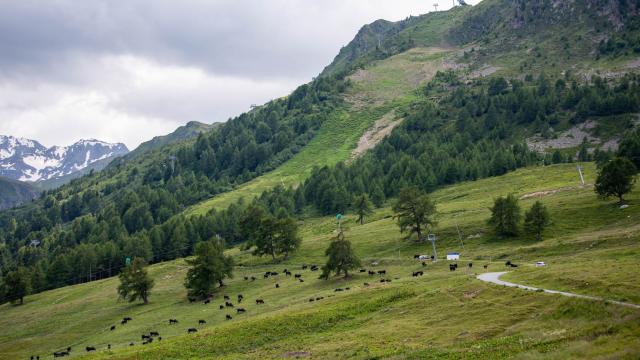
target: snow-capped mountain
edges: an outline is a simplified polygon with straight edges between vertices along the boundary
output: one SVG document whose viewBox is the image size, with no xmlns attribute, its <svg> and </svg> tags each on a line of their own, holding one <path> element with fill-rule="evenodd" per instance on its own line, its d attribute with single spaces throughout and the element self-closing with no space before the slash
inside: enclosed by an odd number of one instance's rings
<svg viewBox="0 0 640 360">
<path fill-rule="evenodd" d="M 37 181 L 55 179 L 81 170 L 96 162 L 106 159 L 127 154 L 129 151 L 123 143 L 112 144 L 96 140 L 81 140 L 70 146 L 65 147 L 55 146 L 48 148 L 33 140 L 0 135 L 0 176 L 22 181 Z"/>
</svg>

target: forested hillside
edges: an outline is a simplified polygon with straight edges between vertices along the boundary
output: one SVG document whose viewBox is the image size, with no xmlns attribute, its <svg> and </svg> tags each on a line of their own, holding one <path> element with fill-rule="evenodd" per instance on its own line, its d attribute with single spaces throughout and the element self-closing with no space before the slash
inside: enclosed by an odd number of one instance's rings
<svg viewBox="0 0 640 360">
<path fill-rule="evenodd" d="M 253 201 L 249 196 L 225 209 L 214 209 L 203 216 L 184 217 L 183 210 L 279 168 L 306 147 L 324 124 L 339 111 L 395 113 L 401 123 L 363 156 L 314 170 L 306 180 L 266 190 L 257 200 L 279 219 L 351 211 L 354 197 L 367 194 L 378 208 L 409 184 L 430 192 L 447 184 L 499 175 L 523 166 L 590 160 L 604 161 L 616 152 L 585 140 L 577 147 L 540 152 L 528 146 L 527 140 L 535 136 L 552 141 L 563 131 L 589 123 L 596 124 L 594 131 L 618 142 L 626 131 L 628 144 L 636 142 L 638 132 L 631 132 L 640 110 L 640 79 L 637 74 L 638 38 L 637 1 L 589 1 L 549 8 L 546 1 L 486 0 L 476 7 L 467 6 L 411 18 L 398 23 L 378 22 L 364 28 L 317 79 L 296 89 L 291 95 L 262 105 L 184 143 L 155 146 L 145 155 L 116 160 L 103 171 L 85 176 L 55 190 L 45 192 L 41 199 L 24 207 L 0 213 L 0 275 L 19 267 L 28 270 L 31 293 L 118 274 L 126 257 L 142 256 L 151 263 L 190 255 L 196 243 L 219 235 L 230 245 L 246 240 L 239 226 L 247 205 Z M 409 60 L 381 75 L 369 71 L 383 60 L 404 53 Z M 382 96 L 357 80 L 384 75 L 386 88 Z M 414 74 L 401 66 L 437 62 L 440 71 L 429 77 L 421 67 Z M 438 51 L 420 57 L 406 50 L 438 46 Z M 411 82 L 413 91 L 398 92 L 395 83 Z M 28 246 L 32 240 L 40 240 L 40 247 Z"/>
</svg>

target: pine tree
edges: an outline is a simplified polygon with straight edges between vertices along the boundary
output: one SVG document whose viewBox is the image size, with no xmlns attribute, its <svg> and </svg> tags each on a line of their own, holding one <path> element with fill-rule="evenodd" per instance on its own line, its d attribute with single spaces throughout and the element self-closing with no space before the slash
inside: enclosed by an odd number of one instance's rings
<svg viewBox="0 0 640 360">
<path fill-rule="evenodd" d="M 516 236 L 518 233 L 518 225 L 521 219 L 520 208 L 517 200 L 513 194 L 510 194 L 506 197 L 499 197 L 494 201 L 494 205 L 491 209 L 492 214 L 488 222 L 489 224 L 493 226 L 496 233 L 501 236 Z"/>
<path fill-rule="evenodd" d="M 549 224 L 550 220 L 548 212 L 546 208 L 540 201 L 536 201 L 532 206 L 525 214 L 524 227 L 527 233 L 535 236 L 536 240 L 540 241 L 542 238 L 542 233 L 545 227 Z"/>
<path fill-rule="evenodd" d="M 385 195 L 380 184 L 376 182 L 372 187 L 371 192 L 371 199 L 375 207 L 379 208 L 383 206 L 384 204 L 385 199 Z"/>
<path fill-rule="evenodd" d="M 6 299 L 11 302 L 19 301 L 22 305 L 24 301 L 24 297 L 28 294 L 30 285 L 29 282 L 29 275 L 26 269 L 22 267 L 18 267 L 16 270 L 8 272 L 4 277 L 5 295 Z"/>
<path fill-rule="evenodd" d="M 408 232 L 407 239 L 416 234 L 418 242 L 424 240 L 423 232 L 430 226 L 436 226 L 435 216 L 437 212 L 435 205 L 426 194 L 420 191 L 415 186 L 406 187 L 401 190 L 397 201 L 392 208 L 395 213 L 401 233 Z"/>
<path fill-rule="evenodd" d="M 371 204 L 367 195 L 368 194 L 362 194 L 355 197 L 353 201 L 353 207 L 355 211 L 358 216 L 358 222 L 362 225 L 364 221 L 365 216 L 372 214 Z"/>
<path fill-rule="evenodd" d="M 618 197 L 620 205 L 624 202 L 623 196 L 632 190 L 635 181 L 634 176 L 637 172 L 635 165 L 628 159 L 624 157 L 617 157 L 603 166 L 598 175 L 595 185 L 595 190 L 597 194 L 603 198 L 614 196 Z"/>
<path fill-rule="evenodd" d="M 118 295 L 122 298 L 132 302 L 140 299 L 147 305 L 150 292 L 154 285 L 154 281 L 149 277 L 145 268 L 146 264 L 143 258 L 137 257 L 133 259 L 132 263 L 123 270 L 119 276 L 120 284 L 117 289 Z"/>
<path fill-rule="evenodd" d="M 195 258 L 187 260 L 187 264 L 191 266 L 188 271 L 185 280 L 185 286 L 188 290 L 189 296 L 204 298 L 215 291 L 215 285 L 224 286 L 223 280 L 227 277 L 232 277 L 233 269 L 233 258 L 224 255 L 224 243 L 219 240 L 209 240 L 209 241 L 197 243 L 195 247 Z"/>
<path fill-rule="evenodd" d="M 325 254 L 328 258 L 327 263 L 322 268 L 322 274 L 319 278 L 328 279 L 331 272 L 335 272 L 336 276 L 344 272 L 344 276 L 346 279 L 349 275 L 348 271 L 357 268 L 361 264 L 352 247 L 350 241 L 346 240 L 342 232 L 341 231 L 337 238 L 332 241 L 327 249 L 326 248 Z"/>
<path fill-rule="evenodd" d="M 584 137 L 579 149 L 578 156 L 578 161 L 585 162 L 590 161 L 591 157 L 588 151 L 588 147 L 589 143 L 586 137 Z"/>
</svg>

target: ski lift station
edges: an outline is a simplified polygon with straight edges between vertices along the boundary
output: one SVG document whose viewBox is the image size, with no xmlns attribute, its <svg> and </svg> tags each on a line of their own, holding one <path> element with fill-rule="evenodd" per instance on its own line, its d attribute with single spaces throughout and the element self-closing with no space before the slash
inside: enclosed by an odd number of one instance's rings
<svg viewBox="0 0 640 360">
<path fill-rule="evenodd" d="M 459 260 L 460 258 L 460 253 L 454 252 L 450 253 L 447 253 L 447 260 Z"/>
</svg>

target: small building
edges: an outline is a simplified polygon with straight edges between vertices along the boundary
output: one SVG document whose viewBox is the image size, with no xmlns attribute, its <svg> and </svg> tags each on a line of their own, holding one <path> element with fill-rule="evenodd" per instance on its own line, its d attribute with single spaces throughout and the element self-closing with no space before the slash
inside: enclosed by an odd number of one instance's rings
<svg viewBox="0 0 640 360">
<path fill-rule="evenodd" d="M 452 252 L 454 253 L 447 253 L 447 260 L 459 260 L 460 258 L 460 254 L 456 252 Z"/>
</svg>

